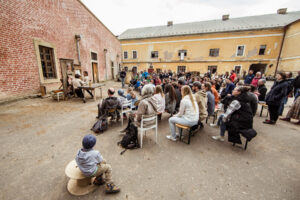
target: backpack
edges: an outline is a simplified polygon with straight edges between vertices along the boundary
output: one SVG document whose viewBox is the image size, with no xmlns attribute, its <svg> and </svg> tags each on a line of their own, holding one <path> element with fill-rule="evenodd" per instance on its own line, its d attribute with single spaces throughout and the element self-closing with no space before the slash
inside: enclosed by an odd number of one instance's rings
<svg viewBox="0 0 300 200">
<path fill-rule="evenodd" d="M 108 122 L 106 117 L 101 117 L 103 118 L 99 118 L 97 122 L 95 123 L 91 129 L 93 131 L 96 133 L 103 133 L 106 129 L 107 131 L 108 126 Z"/>
<path fill-rule="evenodd" d="M 138 130 L 134 123 L 130 123 L 129 127 L 127 127 L 126 132 L 126 134 L 125 134 L 120 142 L 118 142 L 118 145 L 122 145 L 121 146 L 126 149 L 125 150 L 121 152 L 121 156 L 127 149 L 130 149 L 139 148 L 138 137 Z"/>
</svg>

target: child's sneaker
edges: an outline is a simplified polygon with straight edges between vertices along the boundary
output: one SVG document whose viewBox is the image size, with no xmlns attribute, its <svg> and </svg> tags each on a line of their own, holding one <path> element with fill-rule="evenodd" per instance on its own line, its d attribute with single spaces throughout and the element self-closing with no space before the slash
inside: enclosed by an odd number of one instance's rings
<svg viewBox="0 0 300 200">
<path fill-rule="evenodd" d="M 224 142 L 224 137 L 220 136 L 213 136 L 211 137 L 215 140 L 218 140 L 222 142 Z"/>
<path fill-rule="evenodd" d="M 107 183 L 105 189 L 106 193 L 111 194 L 112 193 L 116 193 L 120 192 L 120 188 L 118 187 L 113 183 Z"/>
</svg>

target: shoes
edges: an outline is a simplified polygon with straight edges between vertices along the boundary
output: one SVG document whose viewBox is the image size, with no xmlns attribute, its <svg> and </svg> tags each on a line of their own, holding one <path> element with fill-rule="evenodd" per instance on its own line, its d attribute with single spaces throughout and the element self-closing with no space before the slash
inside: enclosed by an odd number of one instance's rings
<svg viewBox="0 0 300 200">
<path fill-rule="evenodd" d="M 102 175 L 98 177 L 97 176 L 93 183 L 95 185 L 99 186 L 105 184 L 105 182 L 102 177 Z"/>
<path fill-rule="evenodd" d="M 118 187 L 113 183 L 107 183 L 105 187 L 105 190 L 107 194 L 117 193 L 120 192 L 120 188 Z"/>
<path fill-rule="evenodd" d="M 86 103 L 86 101 L 87 100 L 83 99 L 83 103 Z"/>
<path fill-rule="evenodd" d="M 169 135 L 165 137 L 170 140 L 175 142 L 176 140 L 177 142 L 177 139 L 172 137 L 173 136 Z"/>
<path fill-rule="evenodd" d="M 210 126 L 210 127 L 214 127 L 215 128 L 219 126 L 216 124 L 211 123 Z"/>
<path fill-rule="evenodd" d="M 280 120 L 286 121 L 290 121 L 290 118 L 280 118 Z"/>
<path fill-rule="evenodd" d="M 269 124 L 273 125 L 277 123 L 275 121 L 267 120 L 266 120 L 262 123 L 267 124 Z"/>
<path fill-rule="evenodd" d="M 212 139 L 219 141 L 224 142 L 224 135 L 223 137 L 221 136 L 212 136 Z"/>
</svg>

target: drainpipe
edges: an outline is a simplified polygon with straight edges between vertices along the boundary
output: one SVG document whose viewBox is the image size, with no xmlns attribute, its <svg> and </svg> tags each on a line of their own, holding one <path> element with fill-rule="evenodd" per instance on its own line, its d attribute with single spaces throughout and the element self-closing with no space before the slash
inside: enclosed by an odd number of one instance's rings
<svg viewBox="0 0 300 200">
<path fill-rule="evenodd" d="M 75 35 L 76 43 L 77 50 L 78 60 L 78 64 L 81 65 L 80 56 L 80 52 L 79 43 L 81 39 L 81 35 Z"/>
<path fill-rule="evenodd" d="M 281 56 L 284 43 L 287 29 L 287 25 L 285 28 L 284 26 L 284 31 L 282 40 L 280 49 L 278 58 L 277 59 L 275 71 L 274 76 L 275 77 L 277 73 L 280 60 Z"/>
<path fill-rule="evenodd" d="M 107 75 L 107 66 L 106 59 L 107 49 L 104 49 L 104 60 L 105 72 L 105 76 L 106 80 L 108 80 Z"/>
</svg>

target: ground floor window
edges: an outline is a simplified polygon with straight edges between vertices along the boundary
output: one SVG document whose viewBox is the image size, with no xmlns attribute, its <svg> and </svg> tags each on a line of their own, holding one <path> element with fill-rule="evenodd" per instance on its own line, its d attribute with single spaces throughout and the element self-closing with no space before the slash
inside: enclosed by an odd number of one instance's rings
<svg viewBox="0 0 300 200">
<path fill-rule="evenodd" d="M 184 72 L 184 74 L 186 70 L 186 66 L 178 66 L 177 69 L 177 73 L 179 73 Z"/>
<path fill-rule="evenodd" d="M 161 68 L 157 68 L 156 71 L 156 73 L 161 73 L 162 72 Z"/>
<path fill-rule="evenodd" d="M 240 74 L 241 72 L 241 70 L 242 66 L 235 66 L 234 70 L 236 74 Z"/>
<path fill-rule="evenodd" d="M 51 48 L 43 46 L 40 45 L 39 48 L 40 56 L 41 60 L 41 64 L 43 73 L 43 77 L 46 79 L 55 79 L 57 78 L 55 62 L 53 48 Z"/>
<path fill-rule="evenodd" d="M 217 66 L 215 65 L 211 66 L 208 66 L 208 71 L 210 71 L 213 75 L 216 71 L 217 73 Z"/>
</svg>

